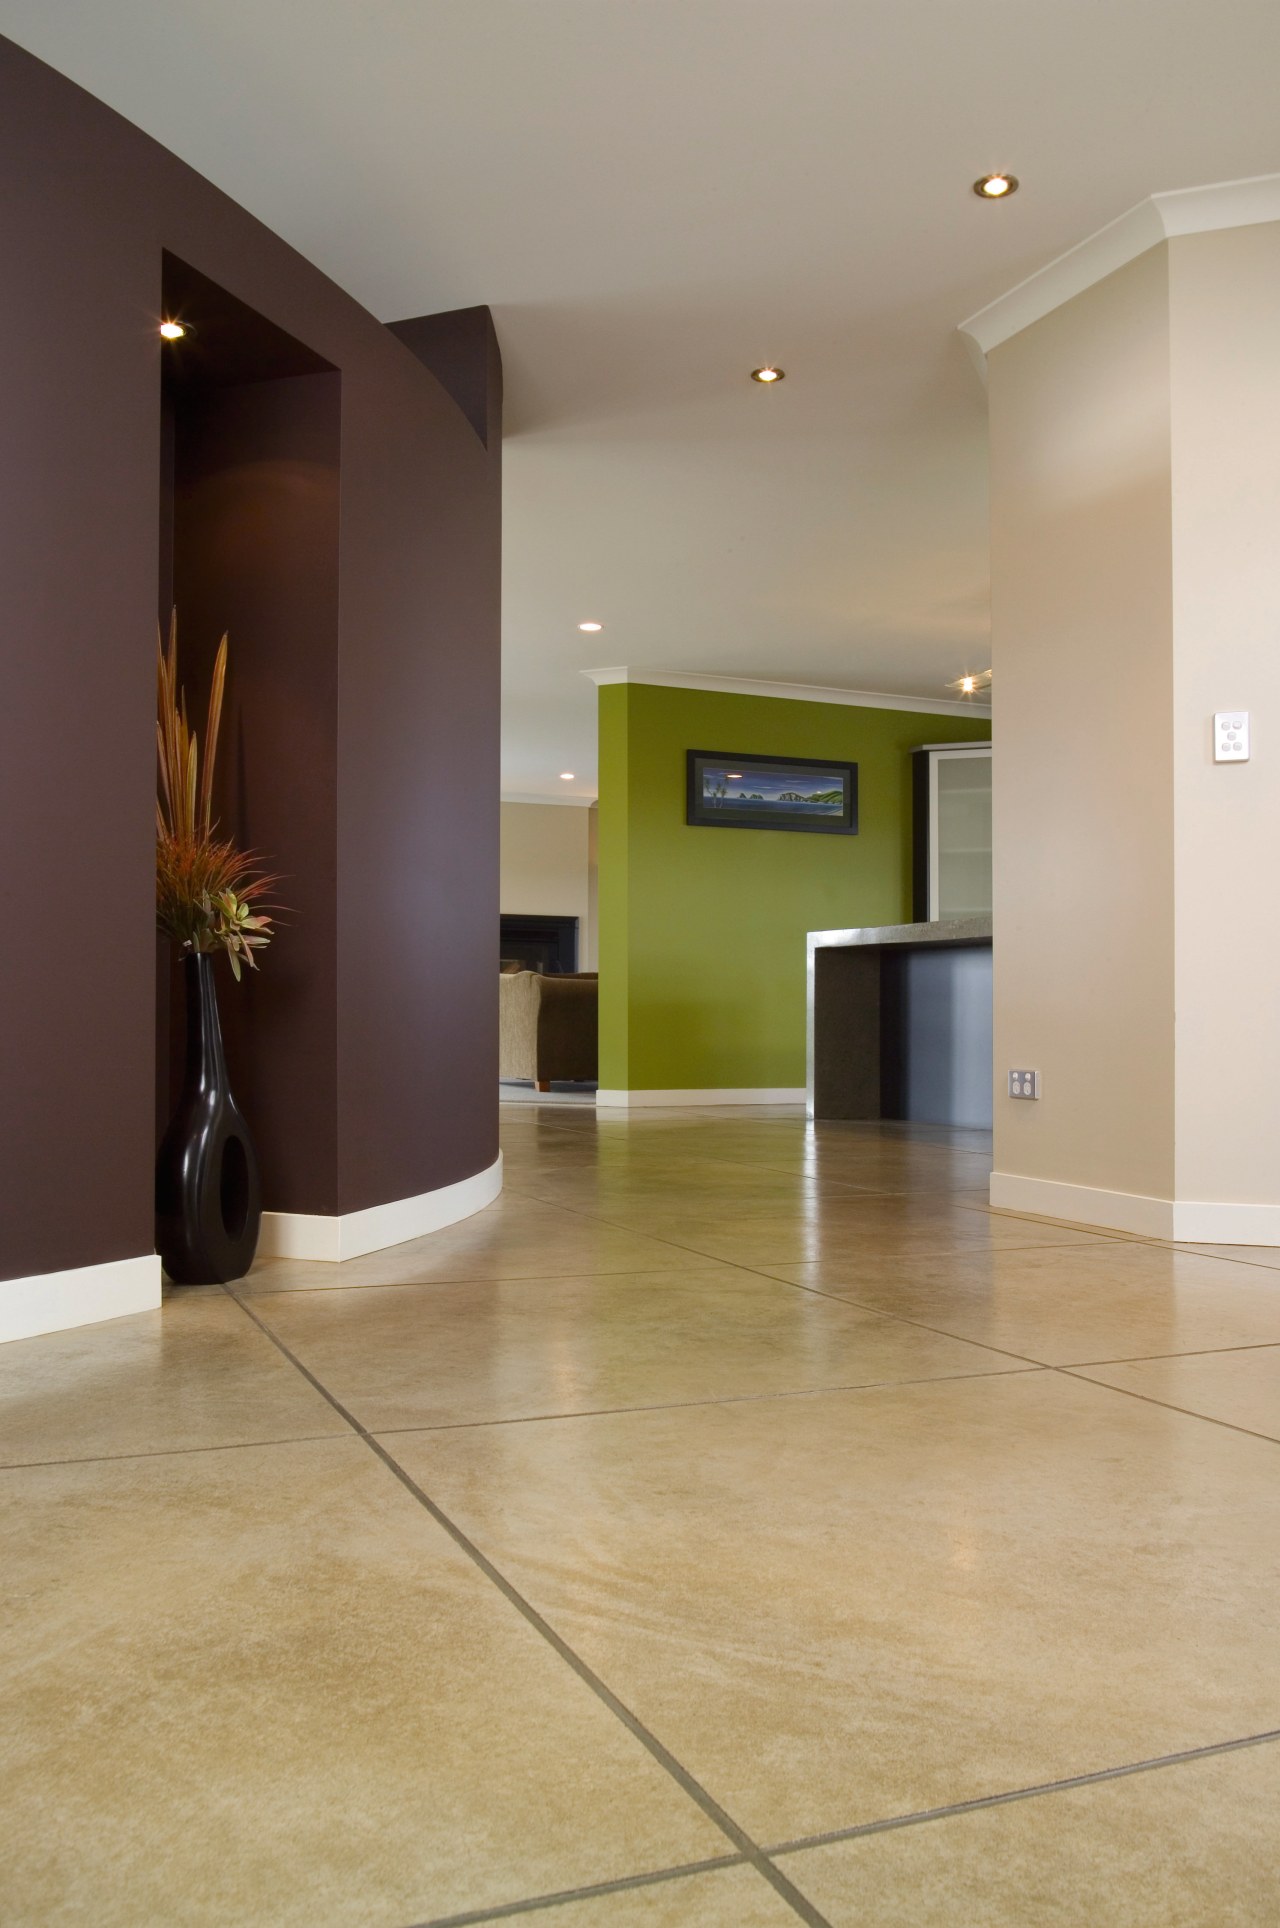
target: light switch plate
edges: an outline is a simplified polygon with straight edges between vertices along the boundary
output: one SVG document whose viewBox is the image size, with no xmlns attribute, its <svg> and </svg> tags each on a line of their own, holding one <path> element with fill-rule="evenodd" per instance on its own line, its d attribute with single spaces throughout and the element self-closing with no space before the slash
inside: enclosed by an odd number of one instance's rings
<svg viewBox="0 0 1280 1928">
<path fill-rule="evenodd" d="M 1011 1098 L 1032 1099 L 1040 1099 L 1040 1074 L 1037 1070 L 1021 1069 L 1011 1069 L 1008 1074 L 1008 1094 Z"/>
<path fill-rule="evenodd" d="M 1243 710 L 1214 713 L 1214 762 L 1244 761 L 1249 759 L 1249 713 Z"/>
</svg>

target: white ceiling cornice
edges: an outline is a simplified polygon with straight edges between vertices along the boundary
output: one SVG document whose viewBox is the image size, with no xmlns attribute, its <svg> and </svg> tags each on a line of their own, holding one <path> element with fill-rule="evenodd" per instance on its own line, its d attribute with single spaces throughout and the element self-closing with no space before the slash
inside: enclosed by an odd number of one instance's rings
<svg viewBox="0 0 1280 1928">
<path fill-rule="evenodd" d="M 591 808 L 597 803 L 596 794 L 550 794 L 522 793 L 502 791 L 500 801 L 505 804 L 531 805 L 541 807 L 570 807 Z"/>
<path fill-rule="evenodd" d="M 991 715 L 991 705 L 959 699 L 936 699 L 900 694 L 687 673 L 652 672 L 623 666 L 585 670 L 581 673 L 600 686 L 625 683 L 821 703 L 825 704 L 915 712 L 934 715 L 969 715 L 988 720 Z"/>
<path fill-rule="evenodd" d="M 1152 195 L 959 324 L 960 330 L 984 358 L 992 349 L 1145 252 L 1173 237 L 1280 220 L 1280 177 L 1280 173 Z"/>
</svg>

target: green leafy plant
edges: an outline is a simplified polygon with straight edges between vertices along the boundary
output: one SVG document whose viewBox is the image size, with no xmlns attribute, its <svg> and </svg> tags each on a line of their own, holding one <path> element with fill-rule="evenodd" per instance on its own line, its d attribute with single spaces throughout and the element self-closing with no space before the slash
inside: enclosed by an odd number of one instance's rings
<svg viewBox="0 0 1280 1928">
<path fill-rule="evenodd" d="M 218 837 L 212 813 L 212 790 L 226 676 L 228 639 L 222 636 L 214 668 L 205 733 L 203 768 L 197 734 L 188 724 L 185 694 L 177 683 L 176 610 L 171 620 L 168 647 L 158 638 L 157 663 L 159 784 L 157 802 L 157 928 L 186 953 L 225 953 L 238 982 L 242 965 L 257 969 L 255 952 L 266 947 L 273 933 L 273 920 L 261 901 L 278 880 L 264 873 L 255 853 L 240 851 L 231 841 Z"/>
</svg>

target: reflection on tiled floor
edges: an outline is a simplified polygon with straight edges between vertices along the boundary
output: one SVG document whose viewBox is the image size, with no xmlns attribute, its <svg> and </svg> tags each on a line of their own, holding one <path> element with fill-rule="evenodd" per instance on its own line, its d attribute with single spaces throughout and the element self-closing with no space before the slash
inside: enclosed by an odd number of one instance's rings
<svg viewBox="0 0 1280 1928">
<path fill-rule="evenodd" d="M 523 1918 L 575 1928 L 771 1928 L 778 1924 L 1268 1924 L 1276 1920 L 1280 1652 L 1280 1251 L 1178 1250 L 987 1210 L 983 1136 L 934 1128 L 807 1125 L 796 1109 L 596 1114 L 587 1107 L 517 1103 L 504 1109 L 507 1193 L 490 1211 L 436 1236 L 340 1266 L 265 1262 L 235 1294 L 173 1291 L 161 1313 L 0 1348 L 1 1918 L 6 1924 L 331 1924 L 378 1928 Z"/>
</svg>

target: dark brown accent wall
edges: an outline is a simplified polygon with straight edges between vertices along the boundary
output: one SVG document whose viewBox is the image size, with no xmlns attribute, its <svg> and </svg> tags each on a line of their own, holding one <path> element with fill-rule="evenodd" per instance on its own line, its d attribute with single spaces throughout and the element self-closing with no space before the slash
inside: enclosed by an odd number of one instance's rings
<svg viewBox="0 0 1280 1928">
<path fill-rule="evenodd" d="M 500 351 L 490 312 L 486 307 L 473 307 L 389 323 L 392 332 L 408 346 L 454 398 L 484 445 L 496 451 L 501 444 L 503 381 Z"/>
<path fill-rule="evenodd" d="M 0 170 L 5 180 L 5 299 L 0 312 L 6 431 L 0 450 L 0 576 L 5 586 L 5 703 L 0 704 L 0 829 L 8 902 L 22 908 L 5 941 L 0 1099 L 0 1278 L 84 1265 L 151 1251 L 155 1068 L 153 648 L 156 601 L 174 584 L 194 683 L 221 628 L 232 629 L 234 691 L 223 802 L 238 831 L 277 855 L 295 912 L 247 997 L 224 979 L 223 998 L 248 1112 L 263 1144 L 267 1209 L 341 1213 L 439 1188 L 487 1167 L 496 1156 L 496 1021 L 491 955 L 497 914 L 499 455 L 416 355 L 301 257 L 154 141 L 11 43 L 0 41 Z M 173 399 L 172 506 L 162 504 L 161 294 L 166 252 L 191 270 L 190 300 L 210 283 L 316 358 L 310 374 L 248 360 L 222 389 Z M 487 310 L 472 324 L 489 354 Z"/>
</svg>

